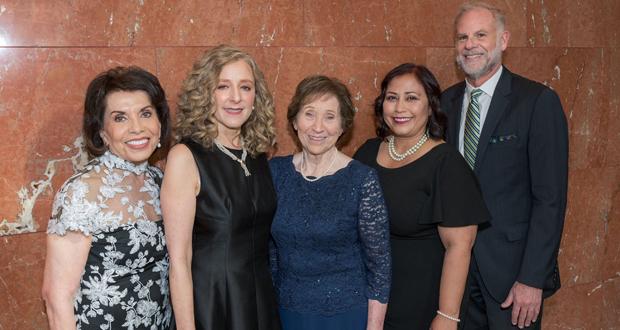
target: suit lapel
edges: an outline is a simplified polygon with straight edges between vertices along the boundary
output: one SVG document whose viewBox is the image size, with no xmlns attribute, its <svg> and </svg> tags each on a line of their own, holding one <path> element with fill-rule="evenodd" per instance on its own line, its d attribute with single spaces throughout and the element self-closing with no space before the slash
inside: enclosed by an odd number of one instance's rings
<svg viewBox="0 0 620 330">
<path fill-rule="evenodd" d="M 478 146 L 474 171 L 478 172 L 480 162 L 483 158 L 490 140 L 492 134 L 509 105 L 510 101 L 512 74 L 509 70 L 504 67 L 502 74 L 499 80 L 492 98 L 487 115 L 481 133 Z"/>
<path fill-rule="evenodd" d="M 459 136 L 460 122 L 463 109 L 462 108 L 465 89 L 465 83 L 463 82 L 458 88 L 456 93 L 450 101 L 452 111 L 448 112 L 450 117 L 448 121 L 450 124 L 448 128 L 448 143 L 458 147 L 459 143 Z"/>
</svg>

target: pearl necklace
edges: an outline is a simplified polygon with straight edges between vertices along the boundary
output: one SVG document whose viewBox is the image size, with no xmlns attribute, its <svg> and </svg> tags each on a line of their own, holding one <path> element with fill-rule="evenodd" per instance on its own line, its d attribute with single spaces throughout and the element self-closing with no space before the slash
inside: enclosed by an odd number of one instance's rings
<svg viewBox="0 0 620 330">
<path fill-rule="evenodd" d="M 327 174 L 334 164 L 335 162 L 338 151 L 336 150 L 332 159 L 328 167 L 323 172 L 320 176 L 306 176 L 303 172 L 304 165 L 306 164 L 306 159 L 305 154 L 302 150 L 302 160 L 300 166 L 300 172 L 303 178 L 308 181 L 310 182 L 314 182 L 318 180 Z"/>
<path fill-rule="evenodd" d="M 391 158 L 396 161 L 401 161 L 418 151 L 423 144 L 428 140 L 428 134 L 425 132 L 418 142 L 413 146 L 407 150 L 402 154 L 397 153 L 395 147 L 394 138 L 393 134 L 387 137 L 388 145 L 388 153 Z"/>
<path fill-rule="evenodd" d="M 247 150 L 243 147 L 242 148 L 242 154 L 241 159 L 240 159 L 230 152 L 229 150 L 216 140 L 212 141 L 217 147 L 222 152 L 233 160 L 238 162 L 244 171 L 246 177 L 251 175 L 251 174 L 248 169 L 245 162 L 247 154 Z"/>
</svg>

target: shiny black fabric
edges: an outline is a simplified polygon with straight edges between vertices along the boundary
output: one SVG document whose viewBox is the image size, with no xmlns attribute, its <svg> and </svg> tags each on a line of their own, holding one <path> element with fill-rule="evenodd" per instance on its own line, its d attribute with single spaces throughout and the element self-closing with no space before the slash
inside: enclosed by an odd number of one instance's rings
<svg viewBox="0 0 620 330">
<path fill-rule="evenodd" d="M 193 244 L 192 271 L 194 294 L 194 308 L 196 328 L 208 330 L 278 330 L 280 326 L 275 296 L 270 274 L 268 244 L 271 224 L 277 203 L 266 156 L 260 154 L 256 159 L 249 156 L 245 159 L 252 176 L 246 177 L 240 165 L 216 148 L 206 149 L 192 141 L 183 141 L 192 152 L 198 168 L 200 177 L 200 191 L 197 197 L 196 214 L 193 231 Z M 229 150 L 240 159 L 242 153 L 237 150 Z"/>
</svg>

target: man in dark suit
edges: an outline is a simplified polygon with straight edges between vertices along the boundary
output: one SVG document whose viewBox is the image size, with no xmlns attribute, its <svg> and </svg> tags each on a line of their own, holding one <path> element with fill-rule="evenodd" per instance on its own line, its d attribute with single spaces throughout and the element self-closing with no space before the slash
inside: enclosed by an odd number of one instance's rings
<svg viewBox="0 0 620 330">
<path fill-rule="evenodd" d="M 479 229 L 473 251 L 467 295 L 464 300 L 463 325 L 465 329 L 508 329 L 528 327 L 539 328 L 542 315 L 542 299 L 554 293 L 560 287 L 557 260 L 566 207 L 568 148 L 567 123 L 559 98 L 550 88 L 512 73 L 502 65 L 502 52 L 506 49 L 510 35 L 505 28 L 505 18 L 500 11 L 486 4 L 476 3 L 462 6 L 455 20 L 457 62 L 467 79 L 447 89 L 442 95 L 441 104 L 449 119 L 448 142 L 458 147 L 478 177 L 485 201 L 492 215 L 490 225 Z"/>
</svg>

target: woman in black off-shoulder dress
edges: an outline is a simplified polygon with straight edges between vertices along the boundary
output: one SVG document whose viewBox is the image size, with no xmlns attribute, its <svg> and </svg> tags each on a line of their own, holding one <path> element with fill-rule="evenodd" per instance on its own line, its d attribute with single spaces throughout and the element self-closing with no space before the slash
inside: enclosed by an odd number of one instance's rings
<svg viewBox="0 0 620 330">
<path fill-rule="evenodd" d="M 390 220 L 392 259 L 392 285 L 384 329 L 456 329 L 471 255 L 471 249 L 476 233 L 477 225 L 486 221 L 490 218 L 483 202 L 475 175 L 458 151 L 443 141 L 445 126 L 444 116 L 439 111 L 439 86 L 432 74 L 424 67 L 411 64 L 402 64 L 388 73 L 381 84 L 381 93 L 374 104 L 378 125 L 378 137 L 367 141 L 357 152 L 354 158 L 376 169 L 382 186 Z"/>
</svg>

